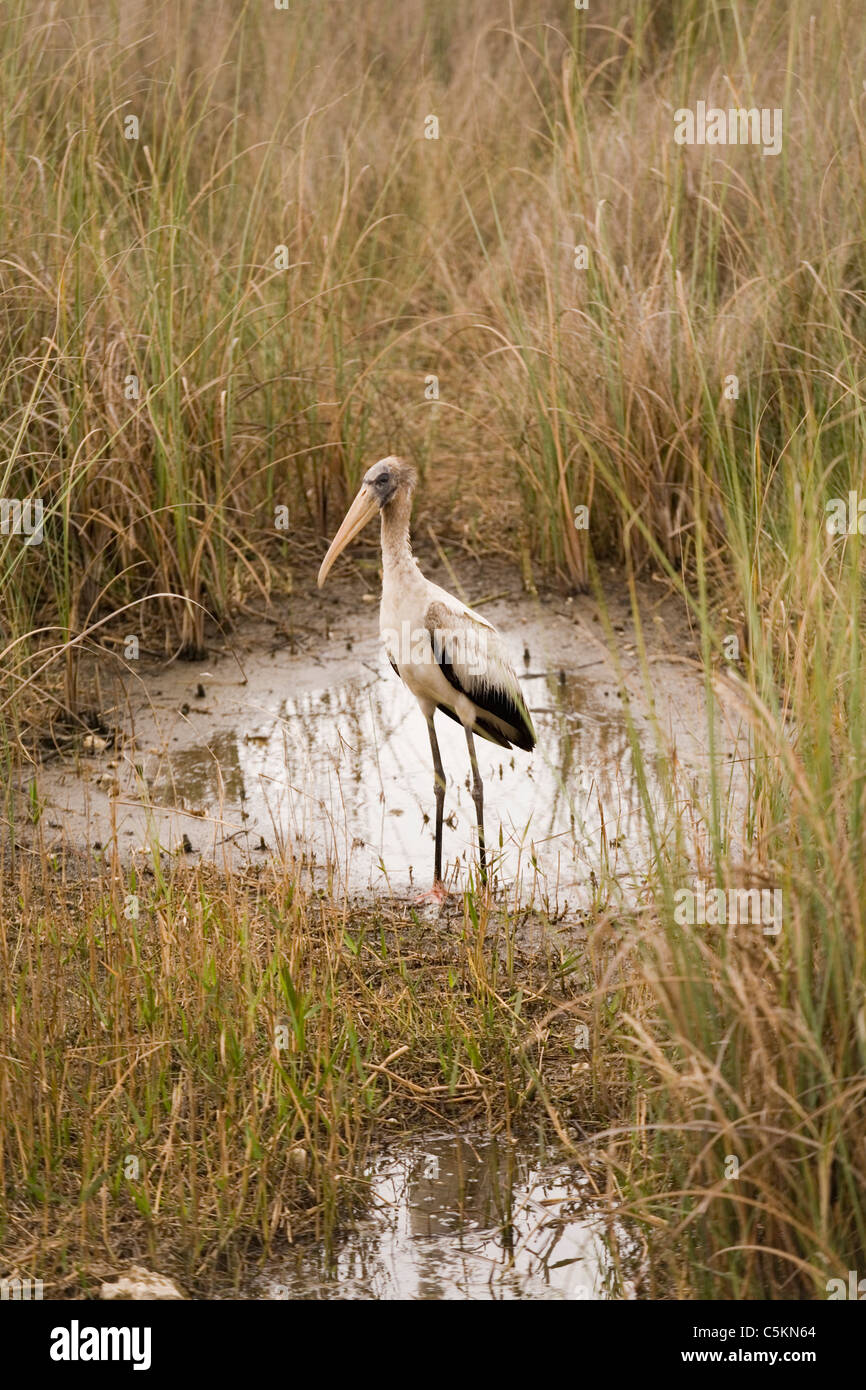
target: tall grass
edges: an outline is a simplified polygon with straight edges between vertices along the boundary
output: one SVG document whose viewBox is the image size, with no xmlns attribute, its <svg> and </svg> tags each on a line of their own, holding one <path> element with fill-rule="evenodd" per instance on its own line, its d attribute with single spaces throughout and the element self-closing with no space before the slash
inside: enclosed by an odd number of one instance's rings
<svg viewBox="0 0 866 1390">
<path fill-rule="evenodd" d="M 255 585 L 267 591 L 274 569 L 300 564 L 300 534 L 325 532 L 370 457 L 408 451 L 424 469 L 424 506 L 445 506 L 470 542 L 505 549 L 566 585 L 597 585 L 600 559 L 612 559 L 629 579 L 651 569 L 681 591 L 692 618 L 710 706 L 735 699 L 751 727 L 748 816 L 738 836 L 724 817 L 721 780 L 697 812 L 708 827 L 707 875 L 720 886 L 759 880 L 783 889 L 786 921 L 779 939 L 678 928 L 671 909 L 683 866 L 661 839 L 639 929 L 623 941 L 637 983 L 634 1008 L 603 1024 L 631 1068 L 633 1133 L 618 1157 L 629 1201 L 654 1235 L 653 1288 L 740 1296 L 813 1293 L 866 1258 L 864 1191 L 864 721 L 860 706 L 862 562 L 858 535 L 834 539 L 823 526 L 827 500 L 864 487 L 864 35 L 859 14 L 802 0 L 617 6 L 389 4 L 279 11 L 256 5 L 25 4 L 10 0 L 0 50 L 0 496 L 44 496 L 47 538 L 40 548 L 0 536 L 0 714 L 11 736 L 22 719 L 77 711 L 75 642 L 99 619 L 150 594 L 168 652 L 201 653 L 206 610 L 225 620 Z M 783 152 L 673 144 L 673 111 L 697 102 L 783 108 Z M 64 658 L 62 688 L 38 671 L 46 644 Z M 290 532 L 274 530 L 276 506 L 289 506 Z M 591 508 L 588 532 L 572 525 L 576 506 Z M 439 140 L 424 139 L 428 115 L 439 117 Z M 139 118 L 138 139 L 123 138 L 127 115 Z"/>
</svg>

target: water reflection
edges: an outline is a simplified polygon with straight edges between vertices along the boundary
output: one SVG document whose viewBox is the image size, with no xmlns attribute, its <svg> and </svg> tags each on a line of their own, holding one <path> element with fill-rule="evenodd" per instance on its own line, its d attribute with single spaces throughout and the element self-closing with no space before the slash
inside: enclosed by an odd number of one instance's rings
<svg viewBox="0 0 866 1390">
<path fill-rule="evenodd" d="M 426 886 L 433 866 L 432 775 L 425 724 L 414 700 L 390 671 L 286 699 L 269 709 L 251 699 L 246 726 L 223 729 L 207 742 L 152 759 L 147 771 L 153 802 L 163 807 L 176 805 L 209 818 L 216 842 L 231 834 L 237 846 L 250 850 L 262 844 L 283 853 L 337 866 L 350 888 Z M 560 897 L 591 881 L 604 868 L 642 862 L 645 830 L 625 722 L 611 690 L 606 701 L 576 675 L 558 671 L 524 679 L 524 691 L 540 741 L 532 758 L 478 740 L 479 764 L 484 778 L 488 845 L 498 853 L 501 875 Z M 462 881 L 474 856 L 474 814 L 463 730 L 443 717 L 437 723 L 447 778 L 445 852 L 446 874 Z"/>
<path fill-rule="evenodd" d="M 178 805 L 191 808 L 211 806 L 223 802 L 229 805 L 242 803 L 245 798 L 245 771 L 237 735 L 232 729 L 216 734 L 205 747 L 195 746 L 174 751 L 166 762 L 158 780 L 160 797 L 168 797 Z"/>
<path fill-rule="evenodd" d="M 607 1297 L 613 1282 L 609 1255 L 582 1195 L 581 1177 L 569 1168 L 545 1166 L 525 1150 L 488 1138 L 428 1136 L 379 1160 L 369 1172 L 372 1217 L 360 1223 L 327 1254 L 321 1247 L 302 1248 L 270 1270 L 262 1288 L 263 1296 L 314 1299 L 596 1299 Z"/>
</svg>

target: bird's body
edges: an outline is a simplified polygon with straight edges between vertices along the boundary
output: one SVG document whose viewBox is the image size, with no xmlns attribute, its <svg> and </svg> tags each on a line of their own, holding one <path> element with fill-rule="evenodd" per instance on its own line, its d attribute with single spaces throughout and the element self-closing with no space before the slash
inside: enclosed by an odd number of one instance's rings
<svg viewBox="0 0 866 1390">
<path fill-rule="evenodd" d="M 519 686 L 499 633 L 486 619 L 425 577 L 411 553 L 392 543 L 393 523 L 382 513 L 383 582 L 379 629 L 390 663 L 418 701 L 426 718 L 438 709 L 459 721 L 465 728 L 503 746 L 533 747 L 535 734 L 528 721 Z"/>
<path fill-rule="evenodd" d="M 445 782 L 433 720 L 437 710 L 461 723 L 466 732 L 473 775 L 473 795 L 477 811 L 481 876 L 486 879 L 482 787 L 472 738 L 475 733 L 507 749 L 514 745 L 529 751 L 535 746 L 535 733 L 504 644 L 496 630 L 486 619 L 423 575 L 411 551 L 409 528 L 415 473 L 396 458 L 386 458 L 369 469 L 361 489 L 325 557 L 318 577 L 321 586 L 334 559 L 375 513 L 380 510 L 383 571 L 380 630 L 390 664 L 416 698 L 428 724 L 435 775 L 436 837 L 433 897 L 442 897 L 441 874 L 442 822 Z"/>
</svg>

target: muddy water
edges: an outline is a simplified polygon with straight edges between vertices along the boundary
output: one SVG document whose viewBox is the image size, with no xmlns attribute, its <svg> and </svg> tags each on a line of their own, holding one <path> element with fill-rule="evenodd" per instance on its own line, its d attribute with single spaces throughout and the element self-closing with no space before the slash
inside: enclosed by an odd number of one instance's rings
<svg viewBox="0 0 866 1390">
<path fill-rule="evenodd" d="M 302 862 L 318 884 L 332 892 L 404 894 L 430 885 L 433 855 L 433 784 L 426 725 L 416 704 L 380 654 L 373 614 L 365 613 L 361 636 L 344 640 L 329 631 L 314 655 L 250 643 L 197 668 L 177 664 L 129 683 L 123 699 L 123 733 L 114 746 L 99 747 L 43 769 L 39 787 L 45 808 L 41 831 L 56 843 L 117 844 L 122 853 L 161 851 L 209 858 L 231 867 L 272 857 Z M 638 881 L 648 858 L 647 827 L 623 705 L 627 697 L 644 758 L 653 813 L 664 819 L 664 786 L 658 774 L 659 728 L 664 730 L 664 756 L 698 778 L 707 776 L 704 721 L 699 689 L 677 666 L 654 666 L 650 701 L 636 678 L 623 684 L 605 647 L 580 618 L 514 603 L 490 617 L 507 627 L 514 660 L 539 738 L 532 756 L 478 741 L 479 763 L 485 785 L 487 843 L 496 856 L 499 885 L 558 909 L 587 904 L 603 876 L 622 885 Z M 441 715 L 437 722 L 447 780 L 444 867 L 451 886 L 464 885 L 478 860 L 465 740 L 461 728 Z M 625 640 L 617 658 L 628 667 L 630 648 Z"/>
<path fill-rule="evenodd" d="M 179 804 L 219 816 L 215 830 L 244 828 L 234 839 L 252 850 L 261 840 L 283 853 L 305 854 L 335 866 L 351 887 L 402 890 L 410 884 L 423 884 L 432 871 L 433 840 L 430 750 L 424 721 L 414 702 L 392 674 L 383 672 L 283 701 L 241 729 L 226 730 L 204 744 L 180 750 L 155 767 L 151 787 L 155 804 Z M 633 774 L 627 731 L 619 709 L 605 709 L 576 674 L 553 672 L 523 682 L 543 750 L 532 759 L 485 744 L 479 755 L 487 793 L 487 834 L 505 878 L 542 879 L 547 890 L 557 892 L 583 881 L 602 859 L 626 858 L 643 825 Z M 445 841 L 446 878 L 464 882 L 475 853 L 474 807 L 469 790 L 466 744 L 461 729 L 443 718 L 439 741 L 448 777 Z M 205 842 L 209 833 L 202 827 L 197 838 Z"/>
<path fill-rule="evenodd" d="M 431 1134 L 394 1149 L 374 1163 L 367 1175 L 370 1185 L 368 1214 L 338 1240 L 332 1249 L 305 1247 L 273 1265 L 253 1292 L 258 1297 L 301 1299 L 597 1299 L 624 1294 L 616 1285 L 602 1227 L 589 1202 L 589 1183 L 572 1168 L 545 1161 L 532 1151 L 490 1138 Z"/>
</svg>

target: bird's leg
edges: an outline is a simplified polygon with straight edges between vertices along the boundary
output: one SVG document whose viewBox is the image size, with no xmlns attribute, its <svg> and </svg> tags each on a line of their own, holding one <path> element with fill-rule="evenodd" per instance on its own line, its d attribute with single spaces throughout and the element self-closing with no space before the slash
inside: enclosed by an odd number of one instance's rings
<svg viewBox="0 0 866 1390">
<path fill-rule="evenodd" d="M 487 884 L 486 851 L 483 818 L 483 784 L 478 768 L 473 735 L 470 729 L 465 729 L 473 777 L 473 784 L 472 793 L 476 811 L 479 851 L 480 876 L 482 884 Z"/>
<path fill-rule="evenodd" d="M 432 890 L 427 894 L 423 895 L 425 899 L 441 901 L 446 895 L 442 880 L 442 854 L 443 818 L 445 791 L 445 776 L 432 713 L 427 719 L 434 772 L 434 790 L 436 807 L 434 869 L 434 882 Z"/>
<path fill-rule="evenodd" d="M 434 883 L 440 883 L 442 878 L 442 846 L 445 787 L 444 771 L 432 714 L 427 721 L 430 740 L 434 774 L 434 790 L 436 805 L 434 873 Z"/>
</svg>

